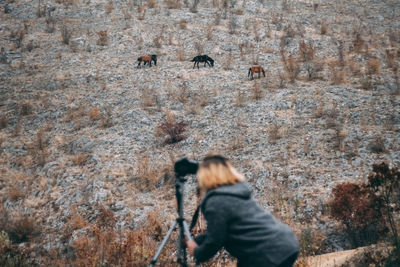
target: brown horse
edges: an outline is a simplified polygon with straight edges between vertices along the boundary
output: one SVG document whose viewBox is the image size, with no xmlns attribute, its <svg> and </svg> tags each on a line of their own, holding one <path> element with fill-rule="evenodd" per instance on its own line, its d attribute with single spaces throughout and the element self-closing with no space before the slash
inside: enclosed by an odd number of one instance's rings
<svg viewBox="0 0 400 267">
<path fill-rule="evenodd" d="M 249 69 L 248 74 L 248 78 L 251 74 L 251 78 L 254 79 L 253 75 L 255 74 L 253 73 L 258 73 L 258 78 L 260 78 L 261 71 L 263 74 L 265 78 L 265 72 L 263 68 L 261 66 L 257 65 L 258 66 L 253 66 L 250 68 Z"/>
<path fill-rule="evenodd" d="M 139 62 L 137 67 L 140 68 L 141 66 L 141 62 L 144 62 L 143 66 L 145 66 L 147 62 L 151 68 L 151 64 L 153 60 L 154 61 L 154 65 L 156 65 L 157 61 L 157 57 L 156 55 L 152 55 L 150 56 L 141 56 L 136 60 Z"/>
</svg>

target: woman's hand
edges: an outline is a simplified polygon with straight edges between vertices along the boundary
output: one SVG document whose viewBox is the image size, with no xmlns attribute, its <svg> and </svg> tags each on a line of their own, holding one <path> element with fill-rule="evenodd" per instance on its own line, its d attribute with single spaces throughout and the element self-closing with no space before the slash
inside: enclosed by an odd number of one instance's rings
<svg viewBox="0 0 400 267">
<path fill-rule="evenodd" d="M 194 241 L 186 241 L 186 246 L 189 253 L 189 254 L 193 256 L 194 255 L 194 251 L 197 246 L 198 246 L 196 242 Z"/>
</svg>

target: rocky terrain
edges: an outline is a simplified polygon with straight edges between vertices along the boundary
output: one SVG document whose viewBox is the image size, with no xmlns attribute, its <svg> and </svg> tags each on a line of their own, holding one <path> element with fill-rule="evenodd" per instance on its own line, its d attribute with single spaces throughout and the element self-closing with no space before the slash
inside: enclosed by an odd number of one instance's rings
<svg viewBox="0 0 400 267">
<path fill-rule="evenodd" d="M 116 232 L 138 230 L 159 223 L 158 236 L 164 235 L 175 216 L 173 161 L 185 156 L 198 161 L 211 152 L 223 153 L 244 174 L 262 206 L 293 227 L 300 239 L 311 232 L 312 253 L 319 254 L 350 248 L 337 221 L 329 217 L 328 209 L 332 188 L 344 182 L 365 181 L 374 163 L 387 162 L 392 168 L 400 165 L 400 89 L 398 72 L 400 53 L 400 2 L 395 0 L 371 1 L 232 1 L 119 0 L 113 1 L 59 0 L 55 1 L 3 0 L 0 4 L 0 181 L 2 224 L 22 225 L 29 229 L 20 234 L 19 249 L 41 266 L 56 257 L 60 265 L 67 264 L 60 259 L 77 257 L 76 242 L 105 217 L 113 219 L 110 228 Z M 195 177 L 189 177 L 186 188 L 185 213 L 189 219 L 197 203 Z M 193 68 L 192 57 L 205 53 L 215 60 L 214 67 Z M 157 54 L 157 66 L 137 68 L 139 56 Z M 248 79 L 248 68 L 254 64 L 263 65 L 267 77 Z M 158 239 L 153 237 L 153 250 Z"/>
</svg>

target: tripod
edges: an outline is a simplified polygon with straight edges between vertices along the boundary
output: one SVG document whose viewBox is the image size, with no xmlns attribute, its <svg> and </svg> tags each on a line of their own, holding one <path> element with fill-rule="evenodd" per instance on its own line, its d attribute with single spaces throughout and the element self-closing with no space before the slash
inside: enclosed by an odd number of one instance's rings
<svg viewBox="0 0 400 267">
<path fill-rule="evenodd" d="M 183 267 L 187 267 L 187 257 L 186 246 L 184 240 L 185 235 L 189 241 L 193 240 L 191 236 L 189 228 L 184 218 L 183 213 L 183 192 L 185 180 L 184 176 L 180 176 L 177 174 L 176 178 L 176 182 L 175 186 L 176 190 L 177 208 L 178 216 L 168 231 L 161 244 L 150 263 L 149 267 L 153 267 L 156 263 L 160 254 L 161 254 L 162 250 L 166 244 L 170 237 L 173 231 L 179 226 L 178 253 L 177 258 L 177 263 Z"/>
</svg>

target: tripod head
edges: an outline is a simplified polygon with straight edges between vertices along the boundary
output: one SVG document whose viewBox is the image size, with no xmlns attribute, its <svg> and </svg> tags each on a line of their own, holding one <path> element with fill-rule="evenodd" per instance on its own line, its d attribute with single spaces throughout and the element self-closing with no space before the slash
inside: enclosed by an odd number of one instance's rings
<svg viewBox="0 0 400 267">
<path fill-rule="evenodd" d="M 183 178 L 188 174 L 196 174 L 197 171 L 199 166 L 198 162 L 190 160 L 185 157 L 175 162 L 174 166 L 174 170 L 177 178 Z"/>
</svg>

